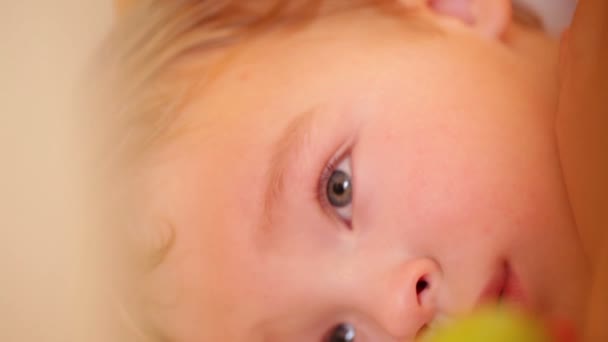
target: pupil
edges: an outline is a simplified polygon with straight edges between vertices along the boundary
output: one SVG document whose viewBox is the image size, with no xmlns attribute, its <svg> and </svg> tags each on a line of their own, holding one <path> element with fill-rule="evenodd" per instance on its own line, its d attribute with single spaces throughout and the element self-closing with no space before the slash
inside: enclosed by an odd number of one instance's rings
<svg viewBox="0 0 608 342">
<path fill-rule="evenodd" d="M 349 324 L 339 324 L 334 330 L 330 338 L 329 342 L 354 342 L 355 340 L 356 334 L 355 330 L 353 326 Z"/>
<path fill-rule="evenodd" d="M 345 191 L 347 184 L 343 183 L 335 183 L 333 189 L 335 194 L 339 195 L 343 195 Z"/>
</svg>

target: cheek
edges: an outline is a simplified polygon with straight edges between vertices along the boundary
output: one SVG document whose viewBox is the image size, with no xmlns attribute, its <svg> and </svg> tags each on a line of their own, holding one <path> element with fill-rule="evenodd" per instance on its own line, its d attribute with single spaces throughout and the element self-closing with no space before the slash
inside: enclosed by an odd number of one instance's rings
<svg viewBox="0 0 608 342">
<path fill-rule="evenodd" d="M 560 188 L 558 167 L 548 140 L 544 138 L 544 132 L 518 131 L 496 123 L 481 125 L 477 122 L 455 124 L 440 120 L 422 123 L 418 120 L 402 124 L 378 121 L 377 126 L 371 125 L 368 132 L 362 135 L 356 151 L 355 166 L 359 193 L 358 198 L 364 220 L 371 224 L 372 216 L 384 218 L 382 223 L 373 223 L 394 227 L 399 226 L 401 231 L 421 232 L 422 228 L 425 234 L 411 234 L 408 238 L 422 245 L 449 244 L 453 239 L 477 241 L 484 238 L 490 245 L 524 234 L 536 236 L 535 230 L 548 226 L 542 223 L 557 211 L 564 209 Z M 468 119 L 462 114 L 462 122 Z M 388 130 L 381 127 L 394 127 Z"/>
</svg>

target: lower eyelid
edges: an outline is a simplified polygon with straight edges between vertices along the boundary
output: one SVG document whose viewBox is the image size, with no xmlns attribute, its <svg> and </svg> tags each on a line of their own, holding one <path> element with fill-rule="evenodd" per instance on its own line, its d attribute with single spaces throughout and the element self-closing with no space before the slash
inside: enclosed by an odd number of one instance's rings
<svg viewBox="0 0 608 342">
<path fill-rule="evenodd" d="M 352 211 L 353 213 L 352 206 L 352 202 L 348 207 L 342 208 L 340 208 L 336 210 L 340 216 L 349 228 L 350 229 L 352 229 Z M 344 217 L 349 217 L 349 219 L 345 219 Z"/>
</svg>

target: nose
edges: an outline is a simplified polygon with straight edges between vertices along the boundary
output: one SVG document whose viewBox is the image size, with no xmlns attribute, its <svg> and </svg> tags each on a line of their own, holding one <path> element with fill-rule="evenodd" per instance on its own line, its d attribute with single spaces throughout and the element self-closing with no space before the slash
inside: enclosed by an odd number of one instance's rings
<svg viewBox="0 0 608 342">
<path fill-rule="evenodd" d="M 392 336 L 400 338 L 412 338 L 418 335 L 435 316 L 437 309 L 437 298 L 441 280 L 441 274 L 439 266 L 435 261 L 429 258 L 420 258 L 410 260 L 396 267 L 388 272 L 387 280 L 379 288 L 380 293 L 373 304 L 376 309 L 378 323 Z"/>
</svg>

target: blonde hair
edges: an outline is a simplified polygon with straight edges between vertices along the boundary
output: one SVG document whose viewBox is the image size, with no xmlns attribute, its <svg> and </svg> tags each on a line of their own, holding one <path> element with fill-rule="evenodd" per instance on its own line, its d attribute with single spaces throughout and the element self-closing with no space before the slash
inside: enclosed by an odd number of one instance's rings
<svg viewBox="0 0 608 342">
<path fill-rule="evenodd" d="M 118 21 L 106 42 L 99 57 L 98 69 L 103 77 L 103 95 L 104 102 L 106 119 L 112 125 L 108 131 L 115 133 L 107 139 L 110 145 L 129 160 L 153 146 L 167 131 L 176 116 L 185 104 L 196 85 L 209 77 L 208 70 L 198 70 L 189 76 L 170 72 L 185 56 L 196 55 L 197 61 L 204 64 L 205 56 L 212 52 L 231 46 L 274 28 L 296 28 L 309 22 L 319 14 L 373 5 L 386 9 L 399 0 L 259 0 L 253 1 L 229 0 L 138 0 Z"/>
</svg>

